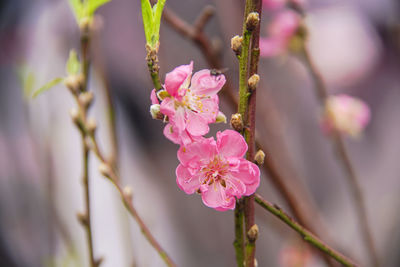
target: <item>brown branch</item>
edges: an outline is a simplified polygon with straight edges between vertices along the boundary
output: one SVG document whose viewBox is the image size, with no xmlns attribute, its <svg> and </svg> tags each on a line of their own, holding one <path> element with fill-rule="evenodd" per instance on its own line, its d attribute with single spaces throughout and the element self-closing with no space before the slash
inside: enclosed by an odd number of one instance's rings
<svg viewBox="0 0 400 267">
<path fill-rule="evenodd" d="M 100 168 L 101 173 L 111 181 L 117 189 L 126 208 L 139 225 L 141 231 L 166 264 L 168 267 L 175 267 L 176 265 L 156 240 L 151 233 L 137 212 L 132 203 L 132 192 L 124 191 L 119 182 L 119 175 L 115 164 L 106 157 L 101 151 L 95 135 L 97 127 L 95 121 L 87 118 L 87 112 L 93 100 L 93 94 L 87 91 L 88 78 L 90 62 L 89 60 L 89 30 L 83 32 L 81 42 L 82 63 L 83 67 L 82 73 L 84 78 L 77 83 L 72 83 L 66 84 L 73 96 L 79 109 L 71 111 L 71 116 L 75 124 L 81 133 L 83 145 L 84 157 L 84 172 L 83 179 L 85 190 L 85 196 L 86 210 L 84 214 L 79 214 L 78 217 L 85 228 L 87 233 L 91 263 L 91 267 L 96 267 L 100 265 L 101 259 L 95 260 L 93 254 L 92 232 L 90 225 L 90 216 L 89 173 L 89 150 L 92 150 L 101 163 Z"/>
<path fill-rule="evenodd" d="M 203 32 L 204 29 L 209 20 L 212 18 L 215 13 L 215 9 L 213 6 L 209 5 L 207 5 L 202 11 L 195 21 L 194 23 L 194 27 L 195 33 Z"/>
<path fill-rule="evenodd" d="M 250 0 L 245 4 L 250 6 L 249 14 L 251 11 L 259 17 L 255 29 L 252 30 L 251 35 L 250 44 L 248 52 L 249 59 L 243 64 L 249 64 L 247 76 L 246 83 L 247 83 L 246 94 L 250 94 L 247 100 L 247 117 L 243 124 L 248 126 L 246 133 L 246 137 L 248 145 L 247 159 L 250 161 L 254 161 L 255 151 L 255 139 L 256 129 L 255 125 L 256 119 L 256 95 L 259 76 L 257 76 L 259 59 L 259 46 L 260 26 L 262 6 L 262 0 Z M 254 267 L 255 265 L 255 251 L 256 247 L 255 243 L 257 238 L 257 233 L 252 236 L 252 229 L 258 229 L 255 224 L 254 199 L 254 194 L 244 198 L 245 228 L 247 234 L 246 252 L 246 257 L 245 266 Z M 257 82 L 254 82 L 251 87 L 249 85 L 251 77 L 257 77 Z M 245 24 L 247 24 L 249 16 L 245 18 Z M 246 52 L 246 49 L 242 48 L 242 52 Z M 248 29 L 248 25 L 244 26 Z M 249 29 L 243 30 L 246 31 Z M 245 35 L 245 31 L 243 35 Z"/>
<path fill-rule="evenodd" d="M 359 224 L 361 225 L 361 229 L 368 251 L 373 266 L 380 266 L 378 257 L 368 220 L 367 212 L 365 206 L 365 202 L 359 181 L 352 164 L 341 134 L 337 129 L 333 129 L 332 138 L 332 142 L 337 154 L 339 162 L 341 163 L 345 172 L 352 195 L 358 216 Z M 313 61 L 305 44 L 301 55 L 304 63 L 313 79 L 315 92 L 322 108 L 325 107 L 325 104 L 328 97 L 327 89 L 322 76 L 317 69 Z"/>
<path fill-rule="evenodd" d="M 358 266 L 356 263 L 339 252 L 335 250 L 325 243 L 320 239 L 300 224 L 293 219 L 285 212 L 278 206 L 267 201 L 257 194 L 255 194 L 255 201 L 264 208 L 273 214 L 301 235 L 304 240 L 320 250 L 336 260 L 337 261 L 345 266 Z"/>
<path fill-rule="evenodd" d="M 99 148 L 99 146 L 94 132 L 91 132 L 90 136 L 92 143 L 91 147 L 101 164 L 99 168 L 102 175 L 106 177 L 117 189 L 119 193 L 124 205 L 127 210 L 137 222 L 140 228 L 142 233 L 164 261 L 166 265 L 171 267 L 175 267 L 176 265 L 166 252 L 157 241 L 152 234 L 142 219 L 133 205 L 132 200 L 132 193 L 128 191 L 123 189 L 119 182 L 120 181 L 118 172 L 115 171 L 115 170 L 105 158 L 106 158 Z"/>
<path fill-rule="evenodd" d="M 93 239 L 93 234 L 91 226 L 90 184 L 89 181 L 89 149 L 86 142 L 86 132 L 82 131 L 82 129 L 78 127 L 80 131 L 81 135 L 82 147 L 83 172 L 82 179 L 84 188 L 84 192 L 85 210 L 83 214 L 78 213 L 78 219 L 84 228 L 86 232 L 86 234 L 89 252 L 90 266 L 95 267 L 99 266 L 102 260 L 96 260 L 94 256 Z M 88 28 L 82 28 L 81 31 L 80 43 L 81 55 L 81 61 L 83 66 L 82 70 L 83 80 L 79 88 L 81 92 L 85 93 L 87 91 L 88 77 L 89 79 L 90 55 L 89 51 L 90 41 L 90 32 Z M 87 110 L 88 106 L 81 103 L 76 95 L 75 99 L 78 105 L 78 116 L 80 121 L 86 122 Z M 75 116 L 74 120 L 75 122 L 77 118 Z"/>
</svg>

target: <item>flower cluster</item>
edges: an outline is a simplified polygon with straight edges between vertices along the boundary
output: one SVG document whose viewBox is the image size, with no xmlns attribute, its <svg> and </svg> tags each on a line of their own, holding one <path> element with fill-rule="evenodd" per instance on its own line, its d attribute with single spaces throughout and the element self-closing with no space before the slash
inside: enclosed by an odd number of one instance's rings
<svg viewBox="0 0 400 267">
<path fill-rule="evenodd" d="M 193 67 L 193 62 L 187 65 L 183 65 L 166 74 L 164 89 L 157 92 L 153 90 L 151 94 L 152 105 L 150 109 L 153 118 L 162 118 L 167 124 L 164 129 L 164 136 L 181 147 L 178 152 L 179 165 L 176 170 L 177 182 L 179 188 L 188 194 L 199 193 L 206 206 L 222 211 L 235 208 L 236 198 L 253 194 L 260 183 L 260 172 L 258 166 L 243 158 L 247 150 L 247 145 L 242 135 L 232 129 L 217 133 L 217 139 L 204 137 L 209 131 L 209 124 L 222 120 L 226 121 L 225 117 L 219 110 L 219 101 L 217 93 L 221 90 L 226 81 L 224 74 L 215 74 L 211 71 L 206 69 L 198 71 L 192 75 Z"/>
<path fill-rule="evenodd" d="M 300 26 L 301 20 L 300 16 L 294 11 L 290 10 L 284 9 L 285 5 L 290 1 L 284 0 L 264 0 L 262 5 L 271 11 L 277 11 L 273 17 L 272 20 L 267 29 L 267 33 L 268 37 L 260 38 L 260 55 L 265 57 L 269 57 L 276 56 L 285 52 L 289 45 L 292 38 L 297 32 Z M 297 0 L 296 1 L 293 0 L 289 2 L 302 6 L 303 1 Z"/>
<path fill-rule="evenodd" d="M 330 133 L 334 129 L 338 130 L 338 131 L 349 135 L 353 137 L 358 137 L 369 122 L 370 118 L 370 110 L 367 104 L 361 100 L 344 94 L 333 96 L 328 97 L 325 106 L 325 111 L 322 122 L 322 127 L 325 132 Z"/>
<path fill-rule="evenodd" d="M 159 104 L 158 97 L 162 99 L 159 110 L 164 115 L 168 117 L 169 122 L 164 129 L 164 135 L 173 142 L 180 145 L 186 145 L 198 139 L 209 132 L 209 128 L 208 124 L 216 122 L 217 116 L 219 113 L 219 100 L 217 94 L 222 88 L 226 81 L 224 75 L 212 75 L 210 71 L 205 69 L 197 72 L 192 77 L 193 61 L 188 65 L 183 65 L 176 68 L 167 74 L 165 80 L 164 90 L 160 91 L 157 96 L 154 89 L 152 92 L 151 99 L 153 105 Z"/>
</svg>

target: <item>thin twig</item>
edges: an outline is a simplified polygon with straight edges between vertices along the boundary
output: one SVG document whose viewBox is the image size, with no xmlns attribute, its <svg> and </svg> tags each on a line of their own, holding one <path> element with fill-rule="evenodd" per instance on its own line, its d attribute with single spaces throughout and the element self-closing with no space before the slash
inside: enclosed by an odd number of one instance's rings
<svg viewBox="0 0 400 267">
<path fill-rule="evenodd" d="M 102 173 L 117 189 L 119 193 L 125 207 L 135 220 L 138 224 L 140 228 L 142 233 L 150 243 L 156 250 L 167 266 L 174 267 L 176 265 L 166 252 L 157 241 L 152 234 L 142 219 L 133 205 L 131 195 L 130 193 L 125 192 L 119 182 L 119 175 L 105 159 L 104 154 L 100 151 L 98 143 L 96 137 L 94 133 L 90 134 L 93 146 L 91 146 L 92 150 L 95 154 L 101 163 L 102 169 Z"/>
<path fill-rule="evenodd" d="M 198 17 L 196 26 L 189 25 L 188 23 L 181 19 L 170 9 L 165 7 L 163 14 L 163 19 L 169 24 L 177 31 L 183 36 L 189 39 L 195 43 L 199 48 L 202 52 L 206 58 L 207 62 L 214 68 L 221 68 L 221 63 L 217 52 L 212 46 L 210 41 L 204 32 L 204 26 L 210 17 L 211 19 L 210 8 L 206 6 Z"/>
<path fill-rule="evenodd" d="M 368 220 L 367 212 L 365 206 L 365 202 L 359 181 L 352 164 L 343 140 L 341 133 L 335 129 L 333 129 L 332 136 L 332 142 L 337 154 L 337 158 L 342 165 L 346 175 L 350 189 L 352 192 L 354 203 L 358 216 L 358 220 L 361 227 L 362 234 L 365 241 L 370 259 L 374 266 L 380 266 L 378 257 Z M 322 108 L 326 106 L 325 105 L 328 95 L 326 86 L 322 77 L 311 58 L 306 45 L 304 45 L 302 56 L 305 65 L 309 71 L 314 83 L 315 92 Z"/>
<path fill-rule="evenodd" d="M 73 116 L 74 121 L 81 133 L 84 152 L 84 178 L 86 206 L 87 212 L 81 216 L 81 221 L 87 230 L 89 242 L 89 249 L 91 253 L 91 267 L 96 267 L 100 265 L 101 260 L 95 260 L 93 256 L 92 238 L 92 232 L 90 226 L 90 215 L 88 169 L 88 165 L 89 149 L 93 151 L 101 163 L 102 169 L 103 170 L 102 174 L 108 178 L 114 185 L 117 189 L 126 208 L 139 225 L 142 233 L 156 250 L 168 267 L 175 267 L 175 264 L 155 239 L 137 212 L 132 203 L 131 193 L 125 192 L 118 182 L 120 181 L 118 172 L 114 165 L 104 155 L 101 151 L 95 135 L 96 126 L 94 122 L 90 125 L 89 121 L 87 118 L 87 110 L 90 105 L 92 98 L 86 102 L 79 98 L 84 93 L 88 93 L 86 89 L 88 80 L 90 62 L 89 57 L 89 33 L 87 33 L 82 35 L 81 42 L 82 49 L 81 47 L 84 81 L 78 87 L 71 90 L 78 107 L 78 112 L 77 116 Z"/>
<path fill-rule="evenodd" d="M 96 267 L 100 265 L 100 261 L 96 261 L 94 256 L 93 239 L 93 234 L 91 226 L 91 222 L 90 187 L 89 178 L 89 149 L 86 142 L 86 133 L 81 130 L 81 134 L 83 165 L 83 178 L 82 178 L 84 189 L 85 211 L 80 217 L 80 221 L 84 228 L 86 232 L 88 246 L 89 250 L 90 266 L 92 267 Z M 81 61 L 83 65 L 83 70 L 82 72 L 84 79 L 83 83 L 80 88 L 83 92 L 87 92 L 87 87 L 89 75 L 90 59 L 89 49 L 90 41 L 90 36 L 88 30 L 82 29 L 81 32 Z M 87 111 L 85 106 L 79 103 L 78 99 L 76 99 L 78 104 L 79 114 L 81 116 L 81 120 L 84 122 L 86 121 Z"/>
<path fill-rule="evenodd" d="M 356 263 L 339 252 L 335 250 L 325 243 L 312 233 L 298 223 L 285 212 L 278 206 L 267 201 L 257 194 L 255 194 L 255 201 L 261 206 L 273 214 L 301 235 L 304 240 L 320 250 L 333 258 L 337 261 L 345 266 L 358 266 Z"/>
<path fill-rule="evenodd" d="M 235 234 L 235 239 L 233 244 L 235 249 L 236 258 L 237 266 L 239 267 L 243 267 L 245 262 L 244 247 L 245 242 L 244 241 L 244 237 L 243 233 L 244 229 L 244 220 L 243 203 L 242 199 L 238 199 L 237 201 L 236 199 L 236 207 L 234 211 Z"/>
<path fill-rule="evenodd" d="M 89 150 L 85 141 L 85 136 L 82 132 L 82 141 L 84 169 L 83 174 L 83 183 L 85 195 L 85 210 L 81 222 L 86 230 L 88 247 L 89 248 L 90 264 L 91 267 L 97 267 L 97 262 L 94 257 L 93 242 L 93 235 L 91 227 L 91 218 L 90 197 L 89 174 Z"/>
</svg>

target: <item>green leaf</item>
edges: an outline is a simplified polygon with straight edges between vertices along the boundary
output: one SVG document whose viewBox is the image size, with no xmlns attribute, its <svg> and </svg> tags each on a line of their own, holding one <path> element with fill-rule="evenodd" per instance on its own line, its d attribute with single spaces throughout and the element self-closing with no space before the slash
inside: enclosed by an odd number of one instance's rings
<svg viewBox="0 0 400 267">
<path fill-rule="evenodd" d="M 56 78 L 47 83 L 33 93 L 33 98 L 35 98 L 40 94 L 50 89 L 64 80 L 64 78 L 57 77 L 59 78 Z"/>
<path fill-rule="evenodd" d="M 146 42 L 151 45 L 152 44 L 151 39 L 152 41 L 153 29 L 153 14 L 151 5 L 149 1 L 150 0 L 141 0 L 141 4 L 143 21 L 144 30 L 145 32 Z"/>
<path fill-rule="evenodd" d="M 80 19 L 84 16 L 84 11 L 85 7 L 83 2 L 80 1 L 82 0 L 69 0 L 70 5 L 78 23 L 79 23 Z"/>
<path fill-rule="evenodd" d="M 94 16 L 93 15 L 99 7 L 100 7 L 111 1 L 112 0 L 88 0 L 86 8 L 86 15 L 90 16 Z"/>
<path fill-rule="evenodd" d="M 71 50 L 69 56 L 69 58 L 66 64 L 66 71 L 68 75 L 74 75 L 78 74 L 81 68 L 81 63 L 79 62 L 77 54 L 75 50 Z"/>
<path fill-rule="evenodd" d="M 161 19 L 163 10 L 166 0 L 159 0 L 155 6 L 155 10 L 153 9 L 153 32 L 153 41 L 156 45 L 159 40 L 159 34 Z"/>
</svg>

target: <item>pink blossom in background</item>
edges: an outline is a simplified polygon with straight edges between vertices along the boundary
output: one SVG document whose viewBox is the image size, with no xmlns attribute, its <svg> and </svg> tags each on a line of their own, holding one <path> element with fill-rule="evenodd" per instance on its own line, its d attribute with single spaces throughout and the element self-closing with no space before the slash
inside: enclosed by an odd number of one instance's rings
<svg viewBox="0 0 400 267">
<path fill-rule="evenodd" d="M 308 44 L 310 55 L 319 71 L 322 75 L 329 88 L 349 88 L 357 85 L 362 81 L 369 78 L 379 66 L 383 59 L 384 55 L 383 51 L 384 47 L 382 40 L 376 28 L 371 21 L 369 21 L 360 9 L 353 5 L 334 5 L 331 7 L 314 9 L 308 13 L 306 22 L 309 33 Z M 329 51 L 327 54 L 327 47 L 329 47 Z M 345 42 L 342 40 L 352 40 Z"/>
<path fill-rule="evenodd" d="M 165 83 L 164 88 L 169 95 L 161 101 L 160 108 L 160 112 L 168 117 L 169 122 L 164 129 L 164 135 L 174 143 L 184 145 L 190 143 L 209 132 L 209 128 L 208 124 L 214 123 L 219 112 L 219 100 L 217 94 L 222 88 L 226 81 L 224 75 L 212 75 L 209 70 L 205 69 L 198 71 L 192 77 L 193 61 L 190 64 L 177 67 L 172 71 L 166 74 Z M 155 105 L 158 101 L 154 91 L 151 96 L 152 102 Z"/>
<path fill-rule="evenodd" d="M 306 0 L 263 0 L 263 8 L 267 9 L 268 10 L 275 10 L 280 9 L 284 7 L 288 4 L 293 3 L 297 5 L 302 6 L 305 4 Z"/>
<path fill-rule="evenodd" d="M 284 7 L 286 3 L 286 0 L 263 0 L 263 8 L 267 9 L 268 10 L 272 10 L 279 9 Z"/>
<path fill-rule="evenodd" d="M 253 194 L 259 185 L 260 181 L 260 172 L 258 166 L 251 162 L 243 158 L 248 148 L 243 136 L 232 130 L 227 130 L 217 133 L 217 141 L 212 138 L 204 138 L 186 146 L 181 146 L 178 152 L 178 158 L 180 163 L 176 170 L 177 183 L 181 190 L 188 194 L 192 194 L 198 192 L 202 197 L 203 203 L 207 206 L 222 211 L 235 208 L 235 197 L 239 198 Z"/>
<path fill-rule="evenodd" d="M 272 20 L 268 28 L 268 37 L 264 38 L 260 38 L 260 55 L 265 57 L 269 57 L 278 55 L 282 53 L 286 50 L 290 40 L 297 30 L 299 26 L 301 17 L 295 12 L 291 10 L 286 10 L 277 14 Z"/>
<path fill-rule="evenodd" d="M 355 137 L 359 136 L 369 122 L 370 120 L 370 110 L 367 104 L 361 100 L 344 94 L 329 97 L 326 102 L 325 114 L 322 122 L 322 126 L 324 130 L 328 133 L 334 128 L 341 132 L 349 135 Z"/>
<path fill-rule="evenodd" d="M 280 266 L 283 267 L 297 267 L 310 266 L 314 266 L 312 254 L 309 248 L 303 244 L 298 242 L 287 242 L 282 248 L 279 253 L 279 258 Z"/>
</svg>

